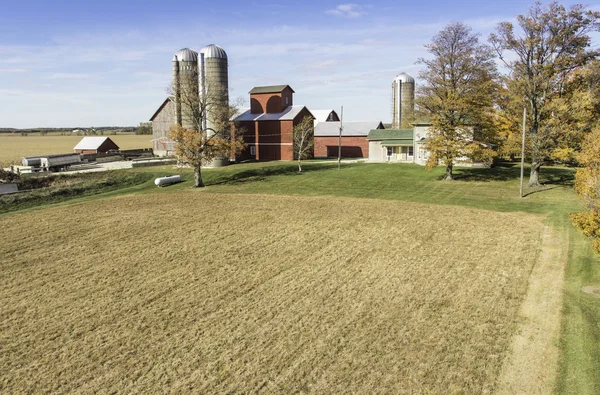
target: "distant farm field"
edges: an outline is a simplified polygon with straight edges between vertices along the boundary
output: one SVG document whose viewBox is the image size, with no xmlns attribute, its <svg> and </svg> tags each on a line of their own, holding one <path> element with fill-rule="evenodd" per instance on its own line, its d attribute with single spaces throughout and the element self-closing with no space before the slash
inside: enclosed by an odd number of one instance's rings
<svg viewBox="0 0 600 395">
<path fill-rule="evenodd" d="M 459 207 L 333 197 L 303 197 L 217 194 L 187 190 L 178 192 L 124 196 L 1 216 L 0 223 L 6 242 L 0 243 L 0 393 L 70 392 L 205 393 L 245 393 L 262 391 L 280 393 L 488 393 L 494 390 L 517 327 L 519 306 L 523 302 L 540 243 L 541 216 L 521 213 L 502 213 Z"/>
<path fill-rule="evenodd" d="M 73 152 L 73 148 L 82 138 L 82 136 L 65 136 L 49 135 L 45 136 L 35 135 L 22 136 L 19 134 L 0 134 L 0 164 L 5 165 L 12 163 L 20 163 L 22 157 L 50 154 L 67 153 Z M 151 136 L 147 135 L 131 135 L 119 135 L 109 136 L 121 149 L 152 148 Z"/>
</svg>

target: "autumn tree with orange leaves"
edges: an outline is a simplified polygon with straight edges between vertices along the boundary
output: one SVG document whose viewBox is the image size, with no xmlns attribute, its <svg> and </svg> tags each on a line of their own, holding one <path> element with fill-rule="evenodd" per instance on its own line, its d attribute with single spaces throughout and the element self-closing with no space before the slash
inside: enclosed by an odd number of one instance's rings
<svg viewBox="0 0 600 395">
<path fill-rule="evenodd" d="M 580 164 L 585 166 L 577 170 L 576 176 L 575 189 L 585 203 L 587 210 L 580 213 L 572 214 L 573 222 L 586 236 L 592 238 L 594 250 L 600 255 L 600 126 L 587 135 L 582 145 L 582 149 L 577 158 Z"/>
</svg>

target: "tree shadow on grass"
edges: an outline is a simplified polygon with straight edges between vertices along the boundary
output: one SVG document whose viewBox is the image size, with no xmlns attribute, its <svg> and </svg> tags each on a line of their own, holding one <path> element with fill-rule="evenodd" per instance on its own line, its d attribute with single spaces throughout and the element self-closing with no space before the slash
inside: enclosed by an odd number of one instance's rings
<svg viewBox="0 0 600 395">
<path fill-rule="evenodd" d="M 300 176 L 304 174 L 318 171 L 329 170 L 335 168 L 335 164 L 327 163 L 307 163 L 302 165 L 302 172 L 299 172 L 296 164 L 290 163 L 286 164 L 271 166 L 264 166 L 258 167 L 220 176 L 213 180 L 208 181 L 206 185 L 238 185 L 246 183 L 264 181 L 271 177 L 283 175 L 290 176 Z M 348 164 L 343 167 L 349 166 Z"/>
<path fill-rule="evenodd" d="M 491 168 L 462 168 L 458 170 L 455 179 L 462 181 L 473 182 L 508 181 L 520 179 L 520 165 L 514 163 L 502 162 Z M 575 175 L 572 169 L 552 167 L 542 167 L 540 174 L 540 182 L 544 185 L 549 185 L 572 186 L 574 182 Z M 529 175 L 529 168 L 525 168 L 525 183 Z"/>
<path fill-rule="evenodd" d="M 523 194 L 523 197 L 525 197 L 538 193 L 549 191 L 555 189 L 560 188 L 560 185 L 553 186 L 549 186 L 543 185 L 542 186 L 534 188 Z"/>
</svg>

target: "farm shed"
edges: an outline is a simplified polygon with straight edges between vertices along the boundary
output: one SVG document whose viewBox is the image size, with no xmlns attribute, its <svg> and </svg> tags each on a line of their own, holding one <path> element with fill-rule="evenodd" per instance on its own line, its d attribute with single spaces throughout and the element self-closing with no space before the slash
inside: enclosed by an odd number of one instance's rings
<svg viewBox="0 0 600 395">
<path fill-rule="evenodd" d="M 342 139 L 342 157 L 351 158 L 369 158 L 369 144 L 367 137 L 372 129 L 380 130 L 384 128 L 383 123 L 379 121 L 356 121 L 352 122 L 343 122 Z M 320 122 L 315 126 L 314 141 L 315 146 L 314 153 L 314 157 L 338 157 L 340 122 L 329 121 L 327 122 Z"/>
<path fill-rule="evenodd" d="M 74 152 L 82 154 L 90 154 L 105 153 L 110 150 L 119 150 L 118 145 L 112 141 L 109 137 L 83 137 L 81 141 L 74 147 Z"/>
</svg>

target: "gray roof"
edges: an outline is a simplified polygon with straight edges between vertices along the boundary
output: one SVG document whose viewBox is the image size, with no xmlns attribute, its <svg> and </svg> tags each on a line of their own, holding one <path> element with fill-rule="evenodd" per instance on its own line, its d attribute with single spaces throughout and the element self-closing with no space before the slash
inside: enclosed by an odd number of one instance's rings
<svg viewBox="0 0 600 395">
<path fill-rule="evenodd" d="M 342 136 L 367 136 L 371 130 L 383 127 L 380 121 L 347 121 L 343 123 Z M 340 122 L 320 122 L 315 127 L 314 136 L 339 136 Z"/>
<path fill-rule="evenodd" d="M 183 48 L 176 53 L 173 59 L 173 61 L 182 61 L 193 62 L 197 62 L 198 58 L 198 53 L 188 48 Z"/>
<path fill-rule="evenodd" d="M 223 48 L 215 44 L 210 44 L 200 49 L 199 53 L 203 53 L 205 58 L 216 58 L 227 59 L 227 55 Z"/>
<path fill-rule="evenodd" d="M 404 72 L 403 72 L 399 74 L 394 78 L 394 81 L 400 81 L 404 83 L 414 83 L 415 81 L 413 77 L 408 74 Z"/>
<path fill-rule="evenodd" d="M 293 106 L 288 106 L 283 112 L 277 113 L 264 113 L 252 114 L 249 109 L 244 112 L 233 120 L 237 122 L 244 121 L 260 121 L 283 120 L 294 120 L 299 114 L 306 107 L 301 105 L 297 105 Z M 312 113 L 308 112 L 312 115 Z"/>
<path fill-rule="evenodd" d="M 264 86 L 254 87 L 251 91 L 250 89 L 249 94 L 254 94 L 273 93 L 277 93 L 281 92 L 287 87 L 288 87 L 295 93 L 293 89 L 288 85 L 274 85 L 272 86 Z"/>
<path fill-rule="evenodd" d="M 110 138 L 108 137 L 83 137 L 81 141 L 72 149 L 77 150 L 94 150 L 99 148 L 106 140 L 110 140 Z"/>
</svg>

